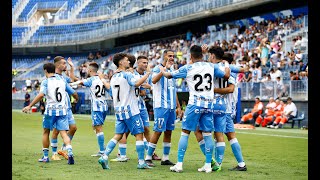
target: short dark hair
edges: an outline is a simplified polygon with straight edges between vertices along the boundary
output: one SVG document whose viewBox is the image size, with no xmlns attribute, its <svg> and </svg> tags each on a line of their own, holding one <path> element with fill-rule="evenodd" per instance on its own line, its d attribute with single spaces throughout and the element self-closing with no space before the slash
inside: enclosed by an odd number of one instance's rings
<svg viewBox="0 0 320 180">
<path fill-rule="evenodd" d="M 287 102 L 288 100 L 292 101 L 292 99 L 293 98 L 289 97 L 287 98 Z"/>
<path fill-rule="evenodd" d="M 136 61 L 136 59 L 134 55 L 128 53 L 126 57 L 127 57 L 130 62 L 130 67 L 133 67 Z"/>
<path fill-rule="evenodd" d="M 147 59 L 147 60 L 149 59 L 145 56 L 143 55 L 141 55 L 137 57 L 137 60 L 142 59 Z"/>
<path fill-rule="evenodd" d="M 118 68 L 119 66 L 119 61 L 125 58 L 126 56 L 127 58 L 127 54 L 125 53 L 116 53 L 113 57 L 113 62 Z"/>
<path fill-rule="evenodd" d="M 201 59 L 203 56 L 202 52 L 202 48 L 201 47 L 197 45 L 193 45 L 190 49 L 190 53 L 193 58 L 197 59 Z"/>
<path fill-rule="evenodd" d="M 62 56 L 56 56 L 54 59 L 54 63 L 56 63 L 65 58 Z"/>
<path fill-rule="evenodd" d="M 89 67 L 93 67 L 93 69 L 96 73 L 98 71 L 99 67 L 99 65 L 95 62 L 91 62 L 90 64 L 89 62 Z"/>
<path fill-rule="evenodd" d="M 223 58 L 221 59 L 228 61 L 229 65 L 230 64 L 232 63 L 234 59 L 233 60 L 233 55 L 230 53 L 224 53 Z"/>
<path fill-rule="evenodd" d="M 43 66 L 43 70 L 47 71 L 47 73 L 55 73 L 55 65 L 52 63 L 45 63 Z"/>
<path fill-rule="evenodd" d="M 219 46 L 211 46 L 208 51 L 210 53 L 215 55 L 216 57 L 216 59 L 223 59 L 224 52 L 222 48 Z"/>
</svg>

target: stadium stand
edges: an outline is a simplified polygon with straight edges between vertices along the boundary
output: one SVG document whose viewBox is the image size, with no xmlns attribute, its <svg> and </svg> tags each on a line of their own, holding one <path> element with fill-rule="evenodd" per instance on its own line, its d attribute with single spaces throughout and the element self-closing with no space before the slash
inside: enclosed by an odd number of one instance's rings
<svg viewBox="0 0 320 180">
<path fill-rule="evenodd" d="M 136 56 L 143 55 L 149 57 L 149 64 L 153 66 L 160 62 L 162 49 L 170 48 L 176 51 L 176 68 L 180 67 L 189 62 L 188 50 L 194 44 L 200 45 L 205 43 L 211 45 L 217 45 L 223 47 L 226 52 L 232 52 L 237 65 L 247 67 L 252 74 L 256 71 L 252 66 L 256 59 L 252 56 L 256 53 L 260 55 L 262 40 L 266 38 L 268 50 L 268 64 L 260 68 L 261 74 L 257 82 L 254 86 L 252 79 L 248 81 L 241 80 L 239 86 L 241 90 L 241 100 L 253 100 L 256 92 L 263 100 L 273 97 L 285 98 L 289 96 L 297 100 L 308 101 L 308 80 L 307 71 L 308 61 L 308 6 L 294 8 L 257 15 L 218 24 L 208 25 L 208 32 L 193 32 L 193 37 L 191 41 L 186 40 L 186 34 L 178 34 L 174 36 L 160 39 L 106 50 L 107 54 L 98 57 L 92 50 L 94 58 L 88 59 L 89 52 L 72 54 L 64 53 L 58 54 L 67 57 L 72 57 L 74 63 L 77 68 L 75 74 L 79 76 L 81 67 L 86 62 L 94 60 L 100 65 L 100 70 L 108 76 L 114 71 L 115 67 L 111 60 L 113 55 L 118 52 L 129 52 Z M 115 0 L 92 0 L 76 15 L 77 19 L 38 25 L 37 30 L 29 24 L 17 24 L 12 27 L 12 39 L 13 45 L 26 46 L 52 46 L 53 51 L 56 45 L 68 45 L 68 43 L 86 42 L 86 40 L 93 40 L 106 34 L 103 33 L 113 31 L 117 34 L 136 28 L 143 17 L 145 25 L 155 23 L 158 18 L 171 19 L 183 13 L 176 10 L 180 7 L 188 6 L 202 8 L 204 10 L 208 7 L 217 8 L 230 5 L 234 1 L 218 1 L 178 0 L 166 1 L 162 4 L 150 7 L 146 12 L 140 10 L 151 5 L 153 1 L 144 1 L 140 3 L 134 0 L 127 1 L 123 8 L 117 5 Z M 19 94 L 23 88 L 25 79 L 30 78 L 34 80 L 44 78 L 41 65 L 45 62 L 52 60 L 53 55 L 46 54 L 52 56 L 48 59 L 44 56 L 14 56 L 12 60 L 12 68 L 19 72 L 12 77 L 16 84 L 17 90 L 15 94 Z M 119 15 L 117 19 L 102 18 L 97 20 L 97 11 L 106 6 L 112 8 L 118 7 Z M 30 0 L 19 15 L 19 19 L 26 18 L 37 3 L 48 3 L 48 0 Z M 262 77 L 272 73 L 270 69 L 278 69 L 281 74 L 281 84 L 273 80 L 265 84 Z M 71 12 L 74 6 L 84 2 L 79 0 L 57 1 L 56 2 L 68 2 L 67 12 Z M 188 92 L 184 81 L 179 81 L 178 92 Z M 271 64 L 270 60 L 278 53 L 282 54 L 275 64 Z M 297 72 L 299 80 L 291 80 L 290 71 Z M 281 86 L 286 90 L 280 95 L 276 89 Z M 294 58 L 301 55 L 302 65 Z M 14 0 L 11 4 L 13 8 L 19 1 Z M 200 4 L 204 2 L 208 2 L 204 7 Z M 246 2 L 246 0 L 241 0 L 236 3 Z M 273 89 L 268 91 L 268 85 Z M 126 8 L 128 14 L 123 13 Z M 147 20 L 149 16 L 155 18 Z M 81 90 L 88 94 L 88 90 Z M 135 8 L 139 10 L 128 11 Z M 83 20 L 85 16 L 88 20 Z M 26 37 L 27 32 L 30 37 Z M 90 19 L 92 14 L 92 21 Z"/>
</svg>

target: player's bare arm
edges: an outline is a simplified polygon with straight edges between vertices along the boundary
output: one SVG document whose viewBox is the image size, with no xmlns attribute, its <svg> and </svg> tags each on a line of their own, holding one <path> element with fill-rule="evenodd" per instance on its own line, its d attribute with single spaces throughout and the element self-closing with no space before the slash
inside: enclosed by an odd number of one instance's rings
<svg viewBox="0 0 320 180">
<path fill-rule="evenodd" d="M 138 87 L 144 83 L 150 74 L 150 71 L 146 72 L 147 73 L 143 76 L 141 77 L 143 78 L 138 79 L 135 84 L 135 87 Z"/>
<path fill-rule="evenodd" d="M 147 83 L 144 83 L 140 86 L 146 89 L 151 89 L 151 85 Z"/>
<path fill-rule="evenodd" d="M 176 104 L 178 113 L 176 114 L 180 116 L 181 114 L 181 108 L 178 97 L 178 94 L 176 94 Z"/>
<path fill-rule="evenodd" d="M 79 97 L 76 91 L 72 94 L 72 95 L 75 100 L 75 103 L 77 103 L 79 99 Z"/>
<path fill-rule="evenodd" d="M 99 77 L 103 83 L 106 88 L 106 89 L 110 89 L 110 85 L 109 80 L 108 80 L 104 78 L 104 74 L 101 72 L 99 71 L 97 72 Z"/>
<path fill-rule="evenodd" d="M 165 68 L 161 66 L 160 67 L 160 71 L 163 75 L 164 76 L 169 79 L 173 78 L 172 77 L 171 73 L 169 72 L 165 72 Z"/>
<path fill-rule="evenodd" d="M 224 61 L 225 67 L 225 72 L 224 79 L 228 80 L 230 76 L 230 72 L 229 63 L 226 61 Z"/>
<path fill-rule="evenodd" d="M 227 84 L 229 85 L 225 88 L 214 88 L 214 92 L 217 93 L 222 94 L 226 94 L 233 93 L 235 85 L 234 87 L 234 84 Z"/>
<path fill-rule="evenodd" d="M 70 77 L 72 82 L 78 81 L 79 80 L 74 74 L 74 65 L 71 58 L 69 57 L 67 60 L 68 63 L 70 67 L 69 77 Z"/>
</svg>

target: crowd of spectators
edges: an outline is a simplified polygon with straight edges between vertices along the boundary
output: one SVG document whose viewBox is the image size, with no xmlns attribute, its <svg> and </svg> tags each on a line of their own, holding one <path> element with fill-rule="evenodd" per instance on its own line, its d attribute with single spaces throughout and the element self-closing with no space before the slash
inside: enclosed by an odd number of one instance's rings
<svg viewBox="0 0 320 180">
<path fill-rule="evenodd" d="M 284 97 L 288 96 L 287 90 L 283 80 L 308 80 L 308 62 L 303 58 L 303 54 L 307 54 L 305 47 L 307 46 L 307 39 L 300 35 L 293 37 L 291 51 L 286 51 L 283 42 L 285 37 L 291 33 L 295 32 L 304 27 L 303 14 L 296 17 L 290 16 L 282 18 L 279 17 L 273 21 L 271 20 L 264 20 L 260 22 L 256 22 L 248 27 L 237 27 L 239 31 L 227 39 L 219 40 L 213 40 L 215 31 L 209 31 L 205 33 L 198 33 L 189 31 L 183 36 L 153 42 L 141 46 L 140 50 L 134 51 L 134 48 L 127 48 L 124 52 L 133 54 L 136 57 L 143 55 L 149 57 L 149 64 L 151 69 L 162 61 L 162 53 L 164 49 L 172 49 L 175 53 L 175 62 L 174 66 L 176 70 L 190 61 L 189 48 L 194 44 L 198 45 L 207 44 L 210 46 L 219 46 L 223 48 L 225 52 L 230 52 L 234 54 L 235 64 L 246 68 L 248 72 L 238 74 L 237 82 L 253 82 L 252 92 L 259 92 L 258 85 L 260 83 L 268 84 L 268 82 L 272 82 L 276 83 L 277 91 L 277 97 Z M 112 55 L 109 55 L 100 65 L 106 77 L 110 78 L 115 68 L 112 62 Z M 85 77 L 85 63 L 79 66 L 80 77 Z M 180 88 L 184 89 L 186 85 L 183 79 L 179 79 L 176 83 Z M 235 25 L 224 25 L 220 31 L 236 27 Z M 87 57 L 91 60 L 95 57 L 99 57 L 100 51 L 94 57 L 92 53 Z M 265 87 L 271 91 L 274 87 Z M 258 94 L 252 94 L 253 98 Z M 283 72 L 289 72 L 284 74 Z"/>
<path fill-rule="evenodd" d="M 286 36 L 304 27 L 303 14 L 296 17 L 290 16 L 281 18 L 279 17 L 274 20 L 264 20 L 260 22 L 256 22 L 248 26 L 240 26 L 229 24 L 225 24 L 219 28 L 205 33 L 193 32 L 189 30 L 186 34 L 141 45 L 139 51 L 134 47 L 129 47 L 123 51 L 132 54 L 136 57 L 143 55 L 149 57 L 149 65 L 151 69 L 162 61 L 162 52 L 166 49 L 172 49 L 175 53 L 175 61 L 174 68 L 177 69 L 189 63 L 190 59 L 189 48 L 193 45 L 198 45 L 207 44 L 210 46 L 219 46 L 223 48 L 225 52 L 229 52 L 234 54 L 235 64 L 243 67 L 249 71 L 238 74 L 237 82 L 252 82 L 252 97 L 255 97 L 259 91 L 260 83 L 266 84 L 266 90 L 272 91 L 274 86 L 267 87 L 268 82 L 272 82 L 276 83 L 277 91 L 277 97 L 283 97 L 287 96 L 287 88 L 283 81 L 286 80 L 308 80 L 308 63 L 303 56 L 307 53 L 306 48 L 308 40 L 304 36 L 298 35 L 292 39 L 292 46 L 290 51 L 286 51 L 283 41 Z M 105 51 L 90 52 L 86 61 L 79 64 L 75 74 L 82 79 L 87 77 L 87 63 L 93 61 L 99 62 L 102 71 L 109 80 L 116 68 L 112 61 L 112 54 L 109 54 Z M 239 29 L 237 32 L 221 40 L 215 38 L 214 34 L 220 31 L 225 31 L 235 28 Z M 177 81 L 178 90 L 187 90 L 185 81 L 179 78 Z"/>
</svg>

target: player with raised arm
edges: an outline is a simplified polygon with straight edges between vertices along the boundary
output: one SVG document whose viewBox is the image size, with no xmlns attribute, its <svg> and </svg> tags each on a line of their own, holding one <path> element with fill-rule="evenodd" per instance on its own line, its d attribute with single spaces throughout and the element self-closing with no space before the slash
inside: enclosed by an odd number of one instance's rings
<svg viewBox="0 0 320 180">
<path fill-rule="evenodd" d="M 61 56 L 56 56 L 54 59 L 55 70 L 56 76 L 60 76 L 63 79 L 68 83 L 74 82 L 74 78 L 73 65 L 72 61 L 70 57 L 68 59 L 68 64 L 70 65 L 71 69 L 70 76 L 73 77 L 73 78 L 71 78 L 64 74 L 62 73 L 67 71 L 67 61 Z M 51 159 L 54 160 L 61 160 L 57 154 L 63 155 L 62 156 L 66 159 L 68 159 L 68 155 L 66 151 L 66 147 L 65 144 L 62 145 L 61 150 L 57 151 L 58 143 L 58 134 L 57 130 L 54 129 L 52 133 L 51 140 L 51 146 L 53 154 Z M 76 123 L 72 112 L 72 105 L 71 107 L 70 97 L 67 95 L 66 101 L 68 106 L 67 113 L 67 117 L 69 125 L 69 129 L 67 133 L 70 139 L 71 141 L 77 129 Z"/>
<path fill-rule="evenodd" d="M 147 149 L 149 140 L 150 142 L 149 118 L 145 103 L 143 98 L 141 97 L 146 95 L 146 89 L 150 89 L 151 85 L 146 82 L 144 82 L 140 87 L 136 87 L 135 90 L 135 94 L 137 98 L 137 102 L 139 107 L 140 114 L 140 118 L 142 119 L 144 126 L 144 144 L 146 151 Z M 130 66 L 129 71 L 134 73 L 134 77 L 139 80 L 142 76 L 146 74 L 146 71 L 148 67 L 148 61 L 147 57 L 143 56 L 139 56 L 137 59 L 137 68 L 133 68 L 133 67 L 136 62 L 136 57 L 130 54 L 126 54 L 130 62 Z M 111 161 L 124 162 L 125 162 L 130 159 L 126 156 L 127 140 L 127 138 L 129 133 L 125 133 L 122 138 L 119 142 L 119 156 L 115 159 L 111 159 Z"/>
<path fill-rule="evenodd" d="M 152 161 L 152 156 L 156 148 L 157 144 L 162 132 L 164 132 L 163 141 L 163 154 L 161 162 L 161 165 L 175 165 L 169 159 L 170 150 L 171 148 L 171 137 L 172 131 L 175 127 L 176 113 L 176 106 L 179 112 L 181 110 L 180 105 L 178 99 L 175 82 L 171 79 L 165 78 L 160 70 L 160 66 L 164 67 L 166 71 L 171 72 L 175 71 L 173 66 L 174 62 L 174 52 L 171 50 L 164 50 L 163 62 L 153 68 L 152 82 L 153 84 L 153 97 L 154 119 L 154 125 L 153 130 L 154 132 L 150 139 L 147 154 L 145 159 L 147 164 L 150 166 L 155 166 Z"/>
<path fill-rule="evenodd" d="M 127 149 L 127 138 L 130 132 L 129 130 L 128 132 L 124 133 L 121 139 L 118 143 L 119 143 L 118 148 L 118 153 L 116 158 L 115 159 L 111 159 L 110 161 L 121 162 L 127 162 L 130 158 L 129 159 L 126 155 Z M 136 60 L 135 56 L 127 53 L 126 56 L 128 58 L 129 62 L 129 68 L 126 69 L 126 71 L 133 74 L 134 73 L 134 69 L 133 67 L 136 62 Z M 135 96 L 136 94 L 137 98 L 132 99 L 137 102 L 135 103 L 138 107 L 138 98 L 137 93 L 139 93 L 139 87 L 136 87 L 135 90 Z M 139 79 L 141 78 L 136 78 L 134 75 L 134 78 Z"/>
<path fill-rule="evenodd" d="M 149 76 L 150 72 L 148 72 L 140 79 L 135 79 L 132 73 L 126 71 L 129 67 L 129 61 L 125 53 L 116 53 L 113 58 L 113 62 L 118 68 L 116 72 L 112 77 L 110 83 L 116 119 L 115 128 L 115 134 L 113 138 L 109 141 L 105 148 L 104 154 L 100 157 L 98 161 L 101 165 L 103 169 L 110 169 L 108 164 L 108 158 L 110 154 L 113 150 L 118 142 L 122 138 L 123 134 L 129 131 L 136 137 L 136 149 L 138 156 L 138 162 L 137 169 L 149 169 L 150 167 L 145 163 L 144 156 L 145 153 L 143 139 L 143 134 L 144 130 L 143 123 L 141 119 L 139 114 L 140 112 L 137 103 L 135 93 L 135 88 L 140 86 Z"/>
<path fill-rule="evenodd" d="M 215 141 L 215 160 L 213 159 L 212 171 L 221 171 L 221 165 L 223 158 L 225 150 L 224 132 L 226 127 L 226 113 L 225 115 L 226 108 L 226 104 L 225 95 L 217 93 L 214 93 L 213 110 L 214 133 Z M 219 69 L 223 70 L 226 68 L 230 69 L 231 72 L 236 72 L 236 73 L 244 71 L 245 69 L 231 65 L 222 59 L 224 52 L 221 47 L 217 46 L 213 46 L 209 48 L 206 45 L 202 47 L 204 54 L 207 50 L 210 53 L 208 61 L 218 65 Z M 220 78 L 216 77 L 214 80 L 214 87 L 223 88 L 227 86 L 227 82 L 228 78 Z M 197 130 L 195 133 L 198 142 L 201 150 L 204 152 L 203 138 L 202 134 Z"/>
<path fill-rule="evenodd" d="M 196 131 L 198 125 L 199 127 L 199 132 L 204 136 L 205 156 L 205 165 L 197 170 L 200 172 L 204 172 L 208 173 L 212 172 L 211 163 L 213 152 L 213 146 L 214 146 L 211 132 L 214 130 L 213 121 L 212 105 L 214 98 L 213 90 L 214 86 L 213 82 L 215 77 L 226 78 L 230 77 L 230 71 L 227 67 L 225 71 L 220 70 L 218 66 L 208 62 L 203 62 L 203 56 L 201 46 L 193 45 L 190 49 L 191 58 L 192 63 L 181 67 L 179 70 L 172 72 L 165 72 L 161 66 L 161 71 L 166 78 L 185 78 L 189 89 L 189 98 L 185 113 L 182 122 L 182 131 L 178 146 L 178 151 L 177 164 L 171 167 L 170 170 L 176 172 L 183 172 L 183 162 L 186 150 L 187 150 L 189 136 L 191 131 Z"/>
<path fill-rule="evenodd" d="M 98 146 L 99 148 L 99 152 L 95 156 L 99 156 L 103 155 L 104 151 L 104 137 L 103 126 L 107 115 L 108 107 L 107 100 L 105 95 L 106 91 L 109 91 L 110 87 L 109 83 L 104 84 L 98 75 L 98 73 L 99 65 L 95 62 L 91 62 L 88 66 L 88 74 L 89 78 L 78 81 L 70 84 L 71 85 L 79 85 L 77 84 L 83 85 L 89 88 L 90 89 L 91 101 L 91 113 L 92 125 L 94 128 L 97 138 Z"/>
<path fill-rule="evenodd" d="M 37 103 L 45 96 L 47 100 L 42 124 L 44 129 L 42 141 L 43 147 L 43 157 L 37 161 L 42 162 L 49 162 L 49 156 L 48 158 L 49 150 L 49 146 L 50 142 L 49 140 L 50 130 L 55 128 L 62 138 L 66 146 L 68 154 L 68 164 L 74 164 L 74 159 L 72 150 L 71 141 L 67 133 L 69 126 L 67 118 L 67 111 L 68 107 L 67 103 L 66 98 L 68 98 L 67 93 L 71 94 L 78 102 L 78 96 L 76 92 L 67 84 L 65 80 L 55 74 L 55 65 L 52 63 L 45 63 L 43 67 L 47 79 L 43 80 L 40 86 L 40 92 L 29 105 L 22 109 L 23 112 L 29 112 L 31 107 Z"/>
</svg>

